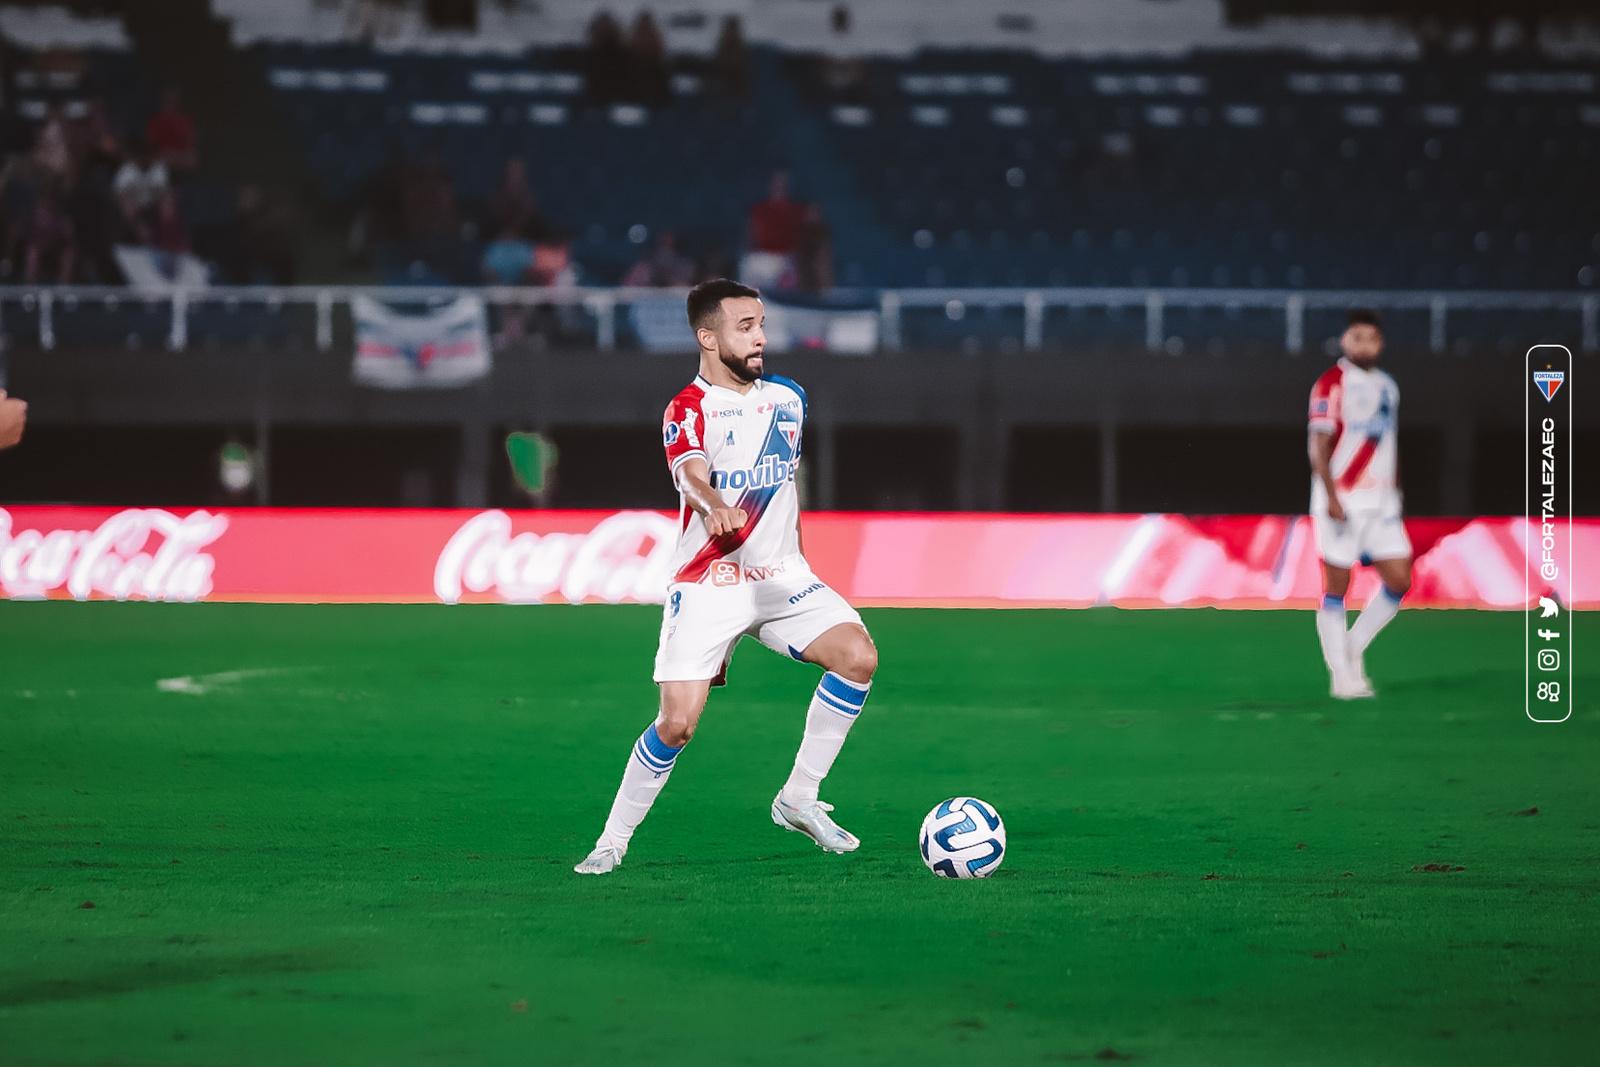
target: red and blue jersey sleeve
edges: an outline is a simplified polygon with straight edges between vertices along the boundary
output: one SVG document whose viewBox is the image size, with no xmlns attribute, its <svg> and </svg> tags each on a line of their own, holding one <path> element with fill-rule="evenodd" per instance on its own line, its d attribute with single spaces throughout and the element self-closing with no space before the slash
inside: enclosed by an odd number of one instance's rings
<svg viewBox="0 0 1600 1067">
<path fill-rule="evenodd" d="M 667 462 L 675 484 L 681 467 L 691 458 L 707 459 L 703 439 L 705 427 L 701 404 L 704 394 L 698 386 L 690 386 L 678 394 L 667 407 L 663 422 L 663 440 Z"/>
<path fill-rule="evenodd" d="M 1342 381 L 1342 369 L 1335 366 L 1319 377 L 1312 389 L 1308 415 L 1309 425 L 1312 429 L 1328 433 L 1336 433 L 1342 421 L 1341 409 Z"/>
</svg>

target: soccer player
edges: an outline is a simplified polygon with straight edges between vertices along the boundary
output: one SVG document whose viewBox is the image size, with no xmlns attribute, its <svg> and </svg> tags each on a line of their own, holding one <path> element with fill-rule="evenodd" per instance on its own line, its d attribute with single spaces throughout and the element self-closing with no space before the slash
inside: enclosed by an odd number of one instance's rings
<svg viewBox="0 0 1600 1067">
<path fill-rule="evenodd" d="M 662 428 L 666 459 L 680 495 L 681 530 L 653 669 L 660 694 L 659 715 L 635 742 L 606 823 L 592 852 L 574 868 L 580 874 L 606 874 L 620 866 L 635 831 L 666 783 L 696 727 L 712 686 L 723 686 L 734 647 L 747 634 L 777 652 L 821 667 L 825 672 L 810 701 L 804 733 L 791 773 L 770 807 L 775 825 L 807 836 L 826 852 L 845 853 L 858 849 L 860 840 L 833 821 L 817 793 L 867 699 L 877 664 L 877 651 L 858 614 L 840 595 L 816 577 L 802 555 L 796 478 L 807 411 L 806 393 L 791 379 L 764 374 L 764 311 L 756 289 L 720 278 L 694 287 L 686 305 L 699 350 L 699 375 L 668 404 Z"/>
<path fill-rule="evenodd" d="M 1381 322 L 1374 311 L 1359 309 L 1351 312 L 1341 340 L 1342 358 L 1318 378 L 1311 392 L 1308 447 L 1312 473 L 1310 515 L 1324 576 L 1324 596 L 1315 622 L 1330 677 L 1330 694 L 1339 699 L 1371 698 L 1375 694 L 1364 670 L 1364 651 L 1381 629 L 1395 617 L 1411 582 L 1412 548 L 1402 520 L 1402 502 L 1398 482 L 1397 417 L 1400 391 L 1391 376 L 1376 367 L 1384 342 Z M 1375 567 L 1383 588 L 1367 605 L 1347 631 L 1344 600 L 1353 566 L 1359 561 Z"/>
</svg>

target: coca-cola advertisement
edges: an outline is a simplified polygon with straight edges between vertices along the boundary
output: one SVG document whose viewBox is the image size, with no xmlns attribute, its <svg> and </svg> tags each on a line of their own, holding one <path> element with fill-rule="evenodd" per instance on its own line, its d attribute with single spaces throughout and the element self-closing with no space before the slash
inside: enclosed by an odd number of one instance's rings
<svg viewBox="0 0 1600 1067">
<path fill-rule="evenodd" d="M 0 510 L 0 596 L 11 599 L 558 604 L 663 602 L 678 523 L 674 514 L 651 511 L 529 511 L 14 507 Z M 805 547 L 815 571 L 848 598 L 866 606 L 1167 607 L 1208 605 L 1232 608 L 1311 607 L 1321 592 L 1319 566 L 1305 516 L 1057 515 L 865 515 L 818 513 L 804 518 Z M 1417 556 L 1409 605 L 1520 610 L 1547 590 L 1538 568 L 1536 532 L 1520 517 L 1470 519 L 1422 518 L 1406 522 Z M 1600 554 L 1600 520 L 1576 520 L 1571 529 L 1573 555 Z M 1600 575 L 1573 575 L 1572 607 L 1600 608 Z M 1376 591 L 1376 576 L 1360 568 L 1350 596 L 1359 603 Z"/>
</svg>

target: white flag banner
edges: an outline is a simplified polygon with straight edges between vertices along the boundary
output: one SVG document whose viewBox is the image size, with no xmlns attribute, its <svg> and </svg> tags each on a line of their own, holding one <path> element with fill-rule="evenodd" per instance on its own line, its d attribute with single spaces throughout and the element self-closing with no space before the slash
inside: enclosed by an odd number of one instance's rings
<svg viewBox="0 0 1600 1067">
<path fill-rule="evenodd" d="M 847 308 L 828 306 L 808 306 L 780 303 L 778 298 L 765 298 L 767 344 L 775 353 L 818 348 L 837 354 L 870 354 L 878 349 L 880 317 L 877 308 Z M 678 354 L 695 352 L 696 344 L 687 323 L 682 298 L 674 297 L 648 297 L 635 300 L 629 305 L 629 321 L 645 351 Z"/>
<path fill-rule="evenodd" d="M 837 354 L 870 354 L 878 348 L 880 315 L 876 309 L 856 309 L 819 306 L 805 306 L 768 302 L 766 308 L 766 334 L 769 347 L 779 352 L 807 349 L 821 349 Z"/>
<path fill-rule="evenodd" d="M 486 307 L 480 298 L 464 295 L 450 304 L 421 314 L 404 314 L 365 296 L 354 296 L 351 304 L 355 325 L 356 351 L 353 376 L 357 383 L 395 389 L 456 387 L 486 377 L 491 366 Z"/>
</svg>

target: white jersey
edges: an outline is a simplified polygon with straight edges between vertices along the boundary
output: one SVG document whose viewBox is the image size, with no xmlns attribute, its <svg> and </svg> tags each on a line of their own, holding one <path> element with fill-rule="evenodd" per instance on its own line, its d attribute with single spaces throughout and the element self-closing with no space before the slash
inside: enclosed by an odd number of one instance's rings
<svg viewBox="0 0 1600 1067">
<path fill-rule="evenodd" d="M 1334 442 L 1329 469 L 1346 509 L 1378 509 L 1399 511 L 1397 421 L 1400 394 L 1394 379 L 1380 369 L 1363 369 L 1345 357 L 1341 360 L 1317 379 L 1310 397 L 1309 426 L 1314 430 L 1330 434 Z M 1327 510 L 1326 490 L 1320 478 L 1312 477 L 1310 514 L 1323 515 Z"/>
<path fill-rule="evenodd" d="M 758 379 L 746 394 L 716 386 L 699 375 L 668 404 L 663 425 L 663 440 L 672 477 L 680 487 L 680 535 L 673 563 L 674 581 L 728 585 L 764 579 L 802 565 L 799 540 L 799 502 L 795 482 L 807 405 L 804 391 L 790 379 L 775 376 Z M 678 481 L 682 466 L 694 457 L 706 460 L 712 485 L 727 505 L 742 508 L 749 516 L 745 527 L 730 535 L 712 540 L 702 517 L 689 506 Z"/>
</svg>

